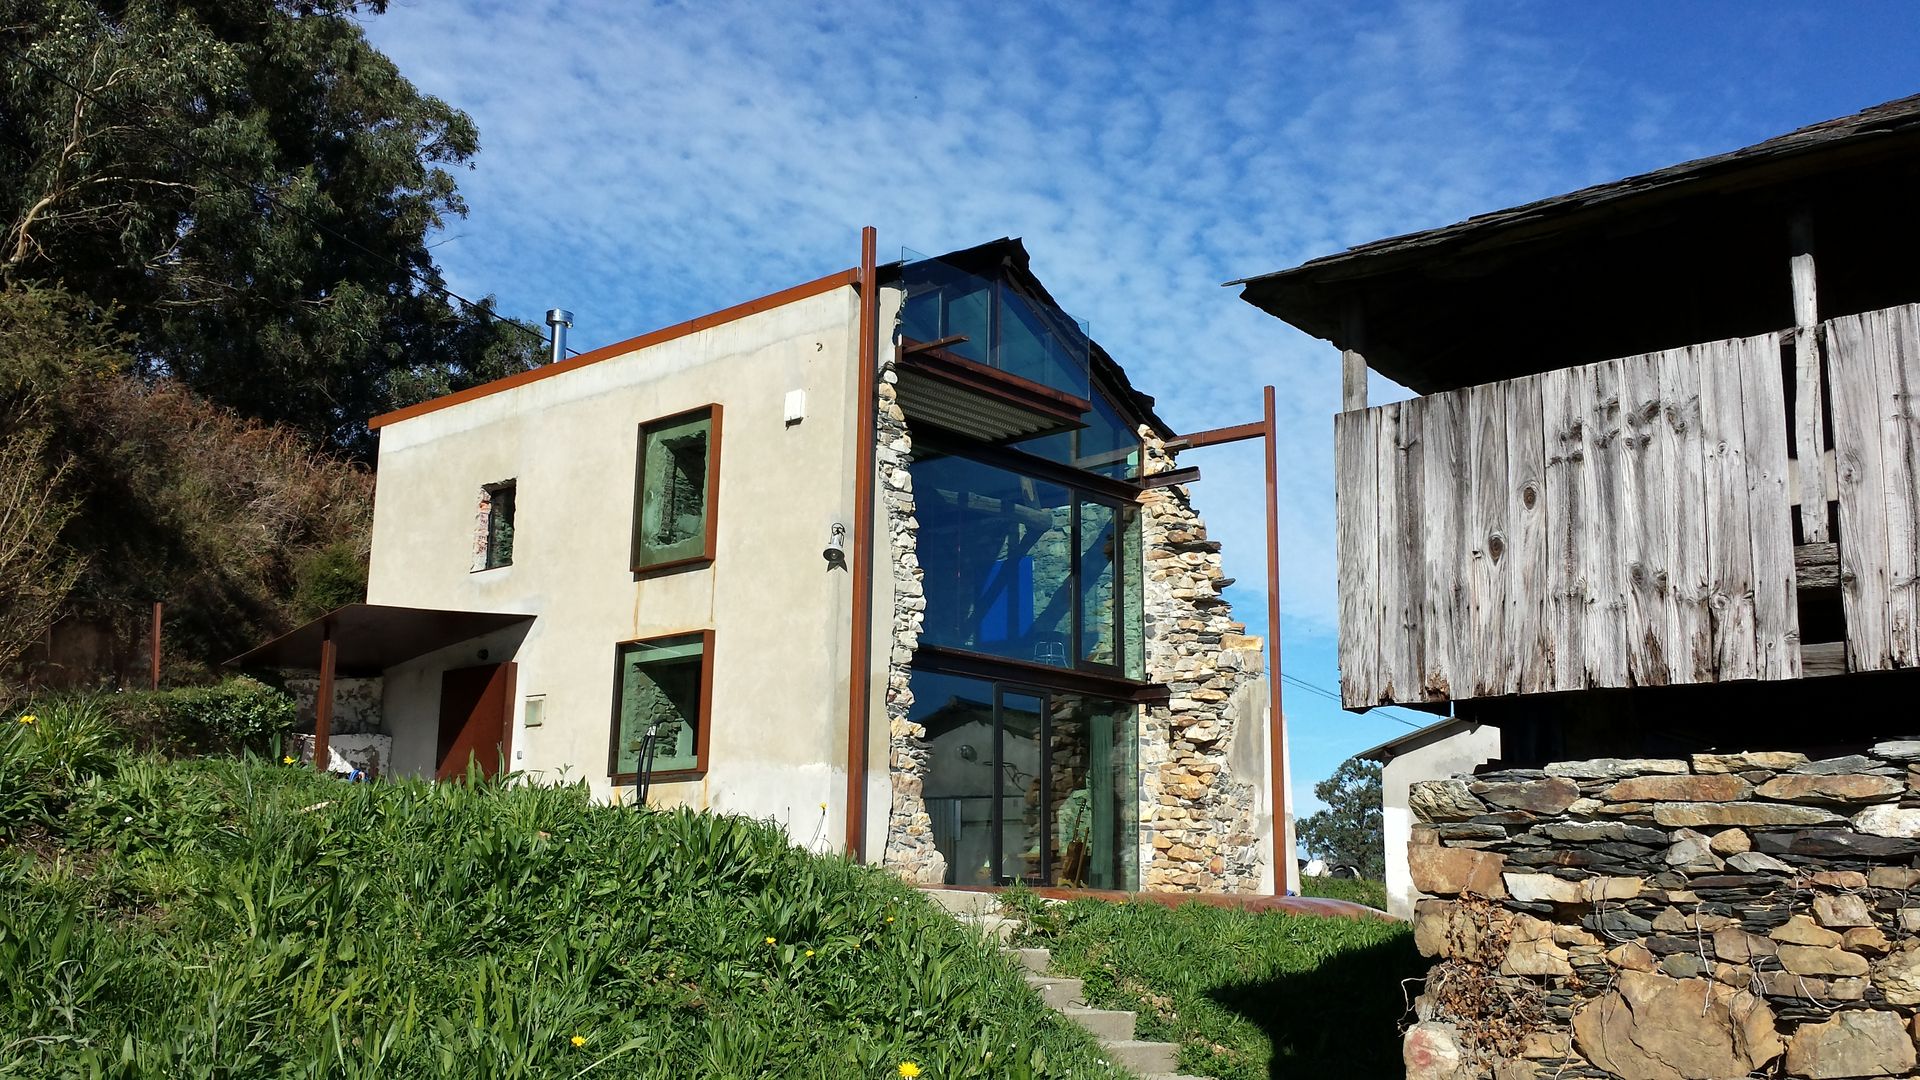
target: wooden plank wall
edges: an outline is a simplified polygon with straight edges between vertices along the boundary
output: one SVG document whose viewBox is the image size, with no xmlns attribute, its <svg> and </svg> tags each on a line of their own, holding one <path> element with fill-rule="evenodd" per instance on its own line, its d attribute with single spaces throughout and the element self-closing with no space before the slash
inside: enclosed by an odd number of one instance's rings
<svg viewBox="0 0 1920 1080">
<path fill-rule="evenodd" d="M 1340 414 L 1335 425 L 1340 580 L 1342 698 L 1348 707 L 1579 689 L 1798 677 L 1799 659 L 1781 336 L 1772 334 L 1607 361 Z M 1913 653 L 1915 574 L 1907 574 L 1905 629 Z M 1908 516 L 1898 533 L 1913 556 L 1920 523 Z M 1902 453 L 1916 453 L 1909 414 Z"/>
<path fill-rule="evenodd" d="M 1847 629 L 1846 651 L 1848 670 L 1867 671 L 1920 666 L 1920 512 L 1920 412 L 1912 397 L 1920 388 L 1920 307 L 1912 305 L 1832 319 L 1823 324 L 1833 401 L 1833 431 L 1838 471 L 1840 581 Z"/>
</svg>

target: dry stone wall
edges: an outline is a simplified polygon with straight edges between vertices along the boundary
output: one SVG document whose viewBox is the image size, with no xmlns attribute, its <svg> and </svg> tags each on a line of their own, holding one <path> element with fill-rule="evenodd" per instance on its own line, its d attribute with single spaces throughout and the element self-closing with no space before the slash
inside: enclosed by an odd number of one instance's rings
<svg viewBox="0 0 1920 1080">
<path fill-rule="evenodd" d="M 1220 544 L 1210 539 L 1184 485 L 1151 489 L 1141 498 L 1142 544 L 1145 555 L 1146 666 L 1149 680 L 1169 684 L 1170 701 L 1144 709 L 1141 755 L 1144 888 L 1151 891 L 1252 892 L 1260 886 L 1261 856 L 1255 777 L 1236 776 L 1228 760 L 1238 723 L 1260 680 L 1262 638 L 1247 636 L 1221 592 L 1232 581 L 1222 574 Z M 1153 476 L 1175 469 L 1174 458 L 1148 427 L 1143 472 Z"/>
<path fill-rule="evenodd" d="M 894 586 L 885 706 L 889 729 L 889 772 L 892 794 L 883 863 L 912 883 L 936 884 L 945 880 L 946 860 L 934 843 L 931 818 L 926 809 L 923 788 L 929 750 L 924 727 L 908 718 L 914 699 L 911 684 L 911 663 L 924 623 L 925 602 L 922 571 L 917 558 L 917 524 L 911 470 L 912 439 L 896 395 L 897 376 L 890 350 L 878 383 L 877 459 Z"/>
<path fill-rule="evenodd" d="M 1792 752 L 1698 754 L 1686 759 L 1607 759 L 1550 764 L 1544 770 L 1509 770 L 1415 784 L 1409 800 L 1418 821 L 1408 853 L 1413 882 L 1428 898 L 1416 901 L 1414 929 L 1420 951 L 1439 960 L 1428 976 L 1403 1048 L 1411 1080 L 1621 1077 L 1630 1080 L 1688 1080 L 1756 1075 L 1807 1078 L 1914 1076 L 1920 1035 L 1920 741 L 1892 741 L 1817 760 Z"/>
</svg>

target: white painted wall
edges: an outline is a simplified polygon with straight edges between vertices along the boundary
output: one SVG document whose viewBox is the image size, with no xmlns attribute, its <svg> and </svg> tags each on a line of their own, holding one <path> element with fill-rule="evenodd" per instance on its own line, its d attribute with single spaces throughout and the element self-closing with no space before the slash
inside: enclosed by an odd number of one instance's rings
<svg viewBox="0 0 1920 1080">
<path fill-rule="evenodd" d="M 536 614 L 522 641 L 491 643 L 489 661 L 517 661 L 512 764 L 540 779 L 585 779 L 598 797 L 613 797 L 607 770 L 617 642 L 705 628 L 716 630 L 709 772 L 699 781 L 655 786 L 653 803 L 684 804 L 778 820 L 797 842 L 838 847 L 843 804 L 851 582 L 821 557 L 831 523 L 852 521 L 858 296 L 846 287 L 387 426 L 381 432 L 369 603 Z M 713 507 L 717 554 L 714 565 L 637 578 L 628 570 L 639 424 L 710 403 L 723 405 L 720 478 Z M 396 772 L 431 771 L 440 672 L 480 662 L 469 642 L 390 671 L 385 702 Z M 509 478 L 518 482 L 513 566 L 472 573 L 475 503 L 482 485 Z M 884 800 L 886 763 L 883 700 L 876 696 L 878 790 Z M 522 703 L 530 695 L 545 695 L 543 725 L 525 729 Z M 804 389 L 808 414 L 796 424 L 784 421 L 787 394 Z"/>
<path fill-rule="evenodd" d="M 1416 895 L 1410 876 L 1407 850 L 1413 823 L 1409 805 L 1410 786 L 1415 782 L 1469 773 L 1477 766 L 1501 755 L 1500 729 L 1490 725 L 1463 727 L 1447 736 L 1401 748 L 1382 770 L 1383 815 L 1388 913 L 1410 920 Z"/>
</svg>

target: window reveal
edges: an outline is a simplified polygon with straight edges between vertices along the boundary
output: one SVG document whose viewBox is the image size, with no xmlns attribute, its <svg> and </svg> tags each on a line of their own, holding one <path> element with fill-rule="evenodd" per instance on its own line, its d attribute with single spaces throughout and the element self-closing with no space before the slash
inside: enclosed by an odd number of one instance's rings
<svg viewBox="0 0 1920 1080">
<path fill-rule="evenodd" d="M 637 572 L 713 560 L 714 554 L 713 508 L 718 475 L 720 407 L 715 405 L 640 425 L 632 567 Z"/>
<path fill-rule="evenodd" d="M 609 770 L 616 782 L 630 782 L 638 775 L 646 733 L 653 730 L 652 775 L 704 771 L 710 688 L 710 634 L 702 633 L 622 644 L 618 651 L 616 710 Z"/>
</svg>

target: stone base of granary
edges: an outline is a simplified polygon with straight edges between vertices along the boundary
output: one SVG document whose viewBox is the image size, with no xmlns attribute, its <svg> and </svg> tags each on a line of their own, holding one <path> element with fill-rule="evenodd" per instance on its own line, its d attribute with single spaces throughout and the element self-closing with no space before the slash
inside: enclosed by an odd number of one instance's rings
<svg viewBox="0 0 1920 1080">
<path fill-rule="evenodd" d="M 1621 1077 L 1630 1080 L 1689 1080 L 1756 1075 L 1807 1078 L 1915 1076 L 1920 1028 L 1920 741 L 1894 741 L 1815 761 L 1795 751 L 1697 755 L 1686 760 L 1598 759 L 1415 784 L 1410 799 L 1418 822 L 1408 854 L 1414 884 L 1427 898 L 1416 901 L 1415 934 L 1422 953 L 1440 959 L 1427 978 L 1403 1046 L 1409 1080 Z"/>
</svg>

